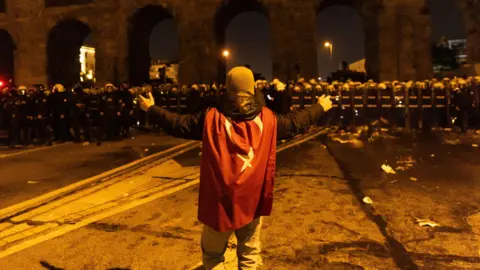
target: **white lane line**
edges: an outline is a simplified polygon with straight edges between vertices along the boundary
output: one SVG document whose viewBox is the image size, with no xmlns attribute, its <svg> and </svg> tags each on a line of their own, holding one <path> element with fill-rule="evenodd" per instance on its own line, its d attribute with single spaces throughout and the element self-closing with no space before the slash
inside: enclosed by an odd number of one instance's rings
<svg viewBox="0 0 480 270">
<path fill-rule="evenodd" d="M 199 179 L 197 179 L 168 190 L 161 192 L 146 198 L 134 201 L 131 203 L 116 207 L 108 211 L 92 216 L 73 224 L 64 225 L 57 230 L 51 232 L 33 239 L 28 240 L 17 245 L 15 245 L 5 250 L 0 252 L 0 259 L 30 247 L 49 240 L 85 226 L 96 221 L 101 220 L 120 213 L 130 209 L 152 201 L 171 194 L 197 184 L 199 183 Z"/>
<path fill-rule="evenodd" d="M 56 197 L 80 187 L 97 181 L 98 179 L 115 173 L 123 170 L 127 168 L 146 161 L 171 152 L 179 150 L 188 146 L 192 146 L 196 144 L 200 145 L 200 143 L 196 141 L 188 141 L 188 142 L 178 145 L 157 153 L 132 162 L 116 168 L 109 171 L 104 172 L 100 174 L 75 183 L 70 185 L 53 191 L 26 201 L 20 203 L 0 210 L 0 218 L 4 218 L 12 214 L 45 201 Z"/>
<path fill-rule="evenodd" d="M 62 144 L 57 144 L 50 146 L 44 146 L 37 148 L 21 151 L 9 154 L 6 154 L 0 155 L 0 158 L 5 158 L 9 157 L 14 156 L 25 154 L 42 150 L 55 148 L 61 146 L 72 144 L 72 142 L 66 142 Z"/>
</svg>

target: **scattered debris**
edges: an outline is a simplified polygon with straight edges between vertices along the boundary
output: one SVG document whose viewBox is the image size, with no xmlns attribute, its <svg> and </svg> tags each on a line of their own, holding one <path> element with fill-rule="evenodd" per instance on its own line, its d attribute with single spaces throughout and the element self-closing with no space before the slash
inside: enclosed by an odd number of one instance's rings
<svg viewBox="0 0 480 270">
<path fill-rule="evenodd" d="M 440 227 L 440 224 L 437 223 L 428 219 L 420 219 L 416 218 L 416 223 L 417 221 L 418 225 L 423 227 L 424 226 L 429 226 L 433 228 L 436 227 Z"/>
<path fill-rule="evenodd" d="M 381 167 L 384 172 L 391 174 L 396 174 L 395 170 L 392 169 L 389 165 L 383 164 Z"/>
<path fill-rule="evenodd" d="M 363 200 L 364 203 L 367 204 L 371 204 L 374 202 L 370 199 L 372 198 L 366 197 L 364 197 Z"/>
<path fill-rule="evenodd" d="M 410 181 L 411 180 L 416 182 L 418 179 L 414 177 L 410 177 Z"/>
<path fill-rule="evenodd" d="M 360 148 L 364 146 L 364 145 L 362 141 L 358 139 L 362 133 L 362 129 L 358 129 L 355 133 L 351 132 L 340 131 L 340 134 L 336 133 L 330 134 L 329 137 L 333 142 L 337 142 L 343 144 L 349 144 L 355 148 Z"/>
<path fill-rule="evenodd" d="M 458 139 L 451 140 L 449 139 L 444 139 L 444 143 L 446 144 L 453 145 L 457 145 L 461 143 L 462 142 Z"/>
<path fill-rule="evenodd" d="M 31 184 L 35 184 L 39 182 L 35 181 L 29 181 L 26 183 Z"/>
<path fill-rule="evenodd" d="M 395 169 L 395 170 L 400 171 L 406 171 L 414 167 L 414 165 L 416 161 L 410 156 L 405 156 L 407 157 L 403 157 L 395 163 L 398 165 Z"/>
</svg>

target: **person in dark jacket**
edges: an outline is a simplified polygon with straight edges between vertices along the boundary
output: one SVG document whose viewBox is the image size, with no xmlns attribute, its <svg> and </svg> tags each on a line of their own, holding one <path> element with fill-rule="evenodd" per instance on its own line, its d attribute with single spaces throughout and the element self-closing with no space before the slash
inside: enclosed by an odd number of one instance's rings
<svg viewBox="0 0 480 270">
<path fill-rule="evenodd" d="M 203 254 L 203 263 L 206 269 L 223 269 L 224 253 L 230 236 L 234 231 L 238 241 L 237 252 L 240 269 L 254 269 L 261 264 L 260 249 L 260 240 L 261 216 L 270 216 L 273 200 L 273 185 L 275 173 L 276 143 L 277 139 L 295 136 L 302 133 L 317 122 L 318 118 L 331 108 L 332 104 L 329 97 L 322 96 L 318 103 L 309 108 L 286 114 L 275 114 L 265 106 L 265 101 L 261 92 L 255 90 L 254 74 L 246 67 L 236 67 L 227 74 L 226 83 L 227 91 L 217 106 L 192 114 L 183 115 L 171 112 L 154 105 L 153 95 L 149 94 L 149 98 L 141 97 L 140 106 L 153 118 L 157 119 L 164 131 L 174 136 L 202 141 L 202 151 L 200 171 L 200 184 L 198 218 L 204 225 L 201 242 Z"/>
</svg>

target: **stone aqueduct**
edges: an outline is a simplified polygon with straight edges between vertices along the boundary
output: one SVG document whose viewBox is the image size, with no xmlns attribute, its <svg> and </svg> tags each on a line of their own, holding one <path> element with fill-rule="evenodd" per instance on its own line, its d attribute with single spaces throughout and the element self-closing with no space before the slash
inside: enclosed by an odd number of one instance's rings
<svg viewBox="0 0 480 270">
<path fill-rule="evenodd" d="M 431 77 L 430 36 L 430 19 L 428 0 L 226 0 L 24 0 L 0 0 L 0 39 L 9 40 L 14 49 L 12 56 L 16 84 L 50 83 L 60 80 L 74 80 L 78 78 L 77 66 L 78 48 L 87 34 L 92 33 L 97 56 L 96 71 L 98 83 L 112 82 L 128 79 L 137 83 L 147 78 L 149 62 L 148 38 L 155 24 L 166 18 L 176 19 L 179 39 L 180 65 L 180 82 L 186 83 L 211 82 L 224 74 L 220 53 L 225 39 L 225 29 L 230 20 L 240 13 L 248 11 L 259 11 L 269 19 L 272 42 L 273 76 L 286 80 L 296 63 L 300 63 L 302 77 L 317 77 L 315 24 L 316 16 L 322 9 L 335 4 L 349 5 L 359 13 L 364 21 L 367 69 L 372 78 L 379 80 L 406 80 L 425 79 Z M 468 58 L 470 62 L 480 63 L 480 0 L 456 0 L 462 13 L 467 35 Z M 8 42 L 2 41 L 4 47 L 9 46 Z M 73 4 L 59 6 L 60 2 Z"/>
</svg>

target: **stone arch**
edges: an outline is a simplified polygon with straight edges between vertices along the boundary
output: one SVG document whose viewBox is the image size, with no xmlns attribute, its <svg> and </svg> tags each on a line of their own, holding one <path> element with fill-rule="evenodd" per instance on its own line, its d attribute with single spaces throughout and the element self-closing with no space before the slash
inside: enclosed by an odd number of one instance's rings
<svg viewBox="0 0 480 270">
<path fill-rule="evenodd" d="M 78 82 L 80 74 L 80 65 L 79 58 L 80 48 L 83 44 L 86 37 L 92 32 L 90 26 L 84 23 L 74 19 L 65 19 L 58 22 L 49 32 L 47 43 L 47 80 L 49 84 L 61 83 L 66 85 L 70 85 Z"/>
<path fill-rule="evenodd" d="M 4 83 L 9 80 L 14 80 L 14 55 L 16 48 L 15 42 L 10 34 L 7 30 L 0 29 L 0 81 Z"/>
<path fill-rule="evenodd" d="M 149 79 L 149 72 L 151 59 L 149 47 L 150 45 L 150 36 L 155 26 L 162 21 L 168 19 L 175 19 L 172 13 L 165 6 L 152 5 L 148 5 L 137 10 L 130 19 L 128 28 L 129 48 L 128 53 L 129 75 L 130 82 L 133 84 L 141 84 L 147 82 Z"/>
<path fill-rule="evenodd" d="M 257 12 L 265 16 L 268 20 L 270 18 L 268 10 L 263 1 L 253 0 L 224 0 L 218 8 L 215 14 L 214 19 L 215 39 L 218 52 L 216 54 L 218 61 L 218 67 L 217 80 L 221 82 L 225 80 L 226 68 L 225 60 L 222 55 L 222 51 L 225 47 L 226 41 L 226 29 L 229 24 L 236 16 L 246 12 Z"/>
</svg>

